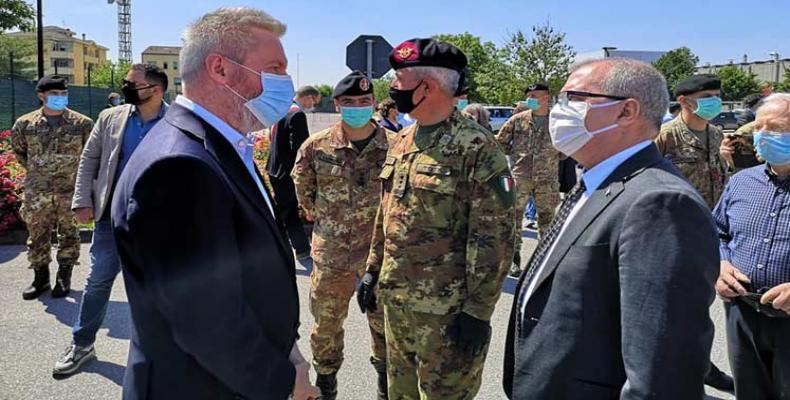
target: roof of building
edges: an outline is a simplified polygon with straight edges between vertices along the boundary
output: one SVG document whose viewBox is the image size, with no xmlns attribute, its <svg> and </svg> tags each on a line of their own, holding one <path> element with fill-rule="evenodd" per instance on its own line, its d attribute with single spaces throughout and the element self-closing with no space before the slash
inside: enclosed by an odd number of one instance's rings
<svg viewBox="0 0 790 400">
<path fill-rule="evenodd" d="M 108 48 L 99 44 L 93 40 L 87 39 L 83 39 L 79 37 L 75 37 L 76 33 L 67 28 L 56 26 L 44 26 L 44 37 L 47 39 L 65 42 L 71 42 L 75 41 L 92 44 L 103 49 L 108 50 Z M 36 33 L 35 31 L 23 32 L 11 32 L 6 35 L 20 37 L 35 37 Z"/>
<path fill-rule="evenodd" d="M 141 54 L 149 54 L 170 55 L 179 55 L 180 53 L 181 47 L 173 46 L 148 46 Z"/>
</svg>

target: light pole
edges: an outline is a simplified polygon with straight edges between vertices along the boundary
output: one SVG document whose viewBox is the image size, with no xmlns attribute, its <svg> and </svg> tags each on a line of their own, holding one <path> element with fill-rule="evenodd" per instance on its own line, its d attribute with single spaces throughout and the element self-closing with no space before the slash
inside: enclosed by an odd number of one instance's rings
<svg viewBox="0 0 790 400">
<path fill-rule="evenodd" d="M 780 79 L 780 71 L 779 62 L 780 54 L 777 52 L 772 52 L 768 55 L 774 58 L 774 83 L 778 83 Z"/>
<path fill-rule="evenodd" d="M 44 56 L 43 23 L 42 0 L 37 0 L 37 56 L 38 64 L 37 68 L 39 81 L 44 75 Z"/>
</svg>

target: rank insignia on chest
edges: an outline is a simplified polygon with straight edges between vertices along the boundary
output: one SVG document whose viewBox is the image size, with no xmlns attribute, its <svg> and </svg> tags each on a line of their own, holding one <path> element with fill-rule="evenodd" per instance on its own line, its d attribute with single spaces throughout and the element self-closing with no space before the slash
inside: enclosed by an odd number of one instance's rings
<svg viewBox="0 0 790 400">
<path fill-rule="evenodd" d="M 439 143 L 444 146 L 445 145 L 449 144 L 452 139 L 452 136 L 445 134 L 440 139 Z"/>
</svg>

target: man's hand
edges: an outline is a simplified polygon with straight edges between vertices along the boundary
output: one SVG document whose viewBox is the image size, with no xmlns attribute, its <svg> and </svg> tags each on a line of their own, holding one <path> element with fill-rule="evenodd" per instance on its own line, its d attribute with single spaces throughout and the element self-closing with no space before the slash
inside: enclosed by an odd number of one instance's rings
<svg viewBox="0 0 790 400">
<path fill-rule="evenodd" d="M 715 285 L 715 289 L 718 295 L 725 301 L 729 301 L 733 298 L 747 294 L 747 291 L 741 283 L 750 283 L 749 278 L 738 270 L 727 260 L 722 260 L 720 264 L 720 274 Z"/>
<path fill-rule="evenodd" d="M 79 224 L 87 224 L 93 221 L 94 219 L 93 209 L 88 207 L 86 208 L 79 208 L 74 210 L 75 215 L 76 219 Z"/>
<path fill-rule="evenodd" d="M 769 290 L 761 297 L 760 302 L 763 304 L 771 304 L 773 308 L 784 312 L 790 314 L 790 283 L 785 283 L 774 287 Z"/>
<path fill-rule="evenodd" d="M 733 157 L 735 152 L 735 148 L 734 144 L 735 140 L 732 136 L 725 136 L 721 143 L 719 151 L 722 158 L 726 161 L 728 165 L 734 167 L 734 161 Z"/>
<path fill-rule="evenodd" d="M 357 292 L 357 298 L 358 304 L 362 313 L 371 312 L 376 312 L 376 297 L 374 292 L 378 279 L 379 274 L 376 270 L 375 272 L 367 272 L 363 277 Z"/>
<path fill-rule="evenodd" d="M 463 312 L 458 315 L 453 323 L 448 328 L 447 334 L 449 339 L 464 352 L 472 356 L 478 356 L 483 350 L 490 339 L 491 329 L 488 321 L 481 320 Z"/>
<path fill-rule="evenodd" d="M 310 212 L 305 210 L 305 219 L 309 222 L 313 222 L 315 221 L 313 216 Z"/>
<path fill-rule="evenodd" d="M 320 398 L 321 394 L 320 390 L 311 384 L 309 376 L 310 367 L 310 363 L 305 360 L 296 344 L 294 344 L 290 354 L 289 359 L 294 366 L 296 371 L 294 386 L 291 399 L 296 400 L 310 400 Z"/>
</svg>

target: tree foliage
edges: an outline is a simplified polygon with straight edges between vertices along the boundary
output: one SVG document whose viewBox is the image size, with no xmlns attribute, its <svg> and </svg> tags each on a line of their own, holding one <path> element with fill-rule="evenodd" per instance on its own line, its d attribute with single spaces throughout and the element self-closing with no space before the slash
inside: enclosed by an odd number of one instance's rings
<svg viewBox="0 0 790 400">
<path fill-rule="evenodd" d="M 0 35 L 0 76 L 9 76 L 11 72 L 11 53 L 13 53 L 14 77 L 21 79 L 35 79 L 37 74 L 35 61 L 36 57 L 36 42 L 34 38 L 16 37 L 12 37 Z"/>
<path fill-rule="evenodd" d="M 721 84 L 722 99 L 726 101 L 740 101 L 745 97 L 751 94 L 758 93 L 760 90 L 759 83 L 756 78 L 756 74 L 750 74 L 745 72 L 733 65 L 728 65 L 718 70 L 717 74 L 721 80 Z"/>
<path fill-rule="evenodd" d="M 674 93 L 674 90 L 677 83 L 691 76 L 696 72 L 696 68 L 699 58 L 687 47 L 682 47 L 670 51 L 666 53 L 656 61 L 654 62 L 654 66 L 663 74 L 666 79 L 670 93 Z"/>
<path fill-rule="evenodd" d="M 0 32 L 7 30 L 18 29 L 24 31 L 32 30 L 35 26 L 35 9 L 27 2 L 23 0 L 0 0 Z"/>
<path fill-rule="evenodd" d="M 790 69 L 785 69 L 783 77 L 783 81 L 782 81 L 777 85 L 775 85 L 775 90 L 779 92 L 790 92 Z"/>
<path fill-rule="evenodd" d="M 394 73 L 388 73 L 381 78 L 373 80 L 374 97 L 377 103 L 379 103 L 389 98 L 389 89 L 394 78 Z"/>
<path fill-rule="evenodd" d="M 130 65 L 125 63 L 118 63 L 106 62 L 91 69 L 91 85 L 95 87 L 101 87 L 112 88 L 117 91 L 119 91 L 123 80 L 126 76 L 130 68 Z"/>
</svg>

